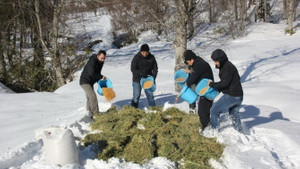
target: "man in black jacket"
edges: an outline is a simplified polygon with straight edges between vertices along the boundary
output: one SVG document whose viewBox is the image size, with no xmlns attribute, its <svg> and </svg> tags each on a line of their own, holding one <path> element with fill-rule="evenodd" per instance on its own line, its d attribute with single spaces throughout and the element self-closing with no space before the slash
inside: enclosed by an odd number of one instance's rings
<svg viewBox="0 0 300 169">
<path fill-rule="evenodd" d="M 206 61 L 199 57 L 191 50 L 186 50 L 184 53 L 185 63 L 193 69 L 191 72 L 188 68 L 185 72 L 190 73 L 189 77 L 186 82 L 187 86 L 191 87 L 192 84 L 197 85 L 202 79 L 207 78 L 213 80 L 213 75 L 212 70 L 210 66 Z M 209 124 L 210 118 L 210 109 L 212 105 L 212 100 L 209 100 L 203 96 L 200 96 L 200 98 L 198 104 L 198 113 L 202 127 L 202 131 Z"/>
<path fill-rule="evenodd" d="M 147 44 L 143 44 L 141 47 L 140 51 L 136 54 L 132 60 L 131 65 L 131 71 L 133 76 L 132 81 L 133 79 L 132 87 L 133 85 L 133 96 L 131 104 L 132 107 L 138 108 L 140 96 L 141 94 L 141 86 L 140 81 L 142 77 L 146 78 L 149 75 L 153 76 L 155 80 L 157 75 L 158 70 L 157 63 L 155 58 L 149 51 L 149 47 Z M 149 92 L 150 91 L 145 90 L 145 93 L 147 97 L 148 105 L 151 106 L 155 106 L 155 102 L 153 93 Z"/>
<path fill-rule="evenodd" d="M 91 56 L 90 57 L 81 74 L 80 79 L 80 85 L 83 90 L 84 90 L 87 99 L 86 108 L 89 117 L 93 118 L 93 114 L 94 115 L 99 112 L 97 97 L 95 92 L 94 91 L 93 86 L 98 80 L 102 79 L 106 79 L 106 77 L 101 74 L 101 73 L 106 56 L 106 52 L 102 50 L 101 49 L 98 53 Z"/>
<path fill-rule="evenodd" d="M 220 82 L 209 82 L 209 86 L 210 86 L 224 94 L 217 102 L 213 103 L 211 110 L 211 122 L 212 128 L 217 129 L 219 126 L 219 118 L 221 113 L 229 112 L 233 123 L 233 127 L 238 131 L 242 133 L 242 129 L 239 111 L 241 104 L 243 100 L 243 91 L 242 86 L 240 82 L 240 77 L 238 71 L 234 65 L 229 61 L 225 52 L 221 49 L 217 49 L 212 53 L 211 57 L 219 71 Z"/>
</svg>

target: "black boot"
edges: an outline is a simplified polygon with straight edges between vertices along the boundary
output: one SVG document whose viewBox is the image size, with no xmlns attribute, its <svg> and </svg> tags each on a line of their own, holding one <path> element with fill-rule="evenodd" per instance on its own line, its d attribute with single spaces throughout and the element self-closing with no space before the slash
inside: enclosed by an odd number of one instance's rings
<svg viewBox="0 0 300 169">
<path fill-rule="evenodd" d="M 138 101 L 137 103 L 132 100 L 131 102 L 131 106 L 137 108 L 138 108 L 138 103 L 139 105 Z"/>
</svg>

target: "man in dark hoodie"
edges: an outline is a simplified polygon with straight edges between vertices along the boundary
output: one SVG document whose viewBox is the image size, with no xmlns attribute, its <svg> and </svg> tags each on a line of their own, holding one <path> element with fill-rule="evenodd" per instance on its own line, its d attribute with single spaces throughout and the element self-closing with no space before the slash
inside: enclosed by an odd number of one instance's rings
<svg viewBox="0 0 300 169">
<path fill-rule="evenodd" d="M 98 53 L 91 56 L 90 57 L 81 74 L 80 79 L 80 85 L 81 87 L 84 91 L 86 95 L 87 100 L 86 107 L 87 113 L 90 118 L 93 118 L 93 114 L 94 115 L 99 112 L 97 97 L 95 92 L 94 91 L 93 86 L 98 80 L 102 79 L 106 79 L 106 77 L 101 74 L 102 69 L 106 56 L 106 52 L 102 50 L 101 49 Z"/>
<path fill-rule="evenodd" d="M 225 52 L 221 49 L 217 49 L 212 53 L 211 57 L 215 64 L 216 68 L 220 69 L 219 70 L 219 74 L 220 80 L 219 82 L 209 82 L 209 86 L 213 87 L 215 89 L 224 94 L 217 102 L 213 103 L 211 110 L 211 118 L 210 123 L 211 121 L 212 128 L 217 129 L 219 126 L 219 118 L 221 113 L 229 112 L 233 123 L 233 127 L 238 131 L 242 133 L 242 129 L 239 111 L 241 104 L 243 100 L 243 91 L 242 86 L 240 82 L 240 77 L 237 68 L 229 61 Z"/>
<path fill-rule="evenodd" d="M 197 85 L 202 79 L 207 78 L 213 80 L 213 75 L 212 70 L 209 64 L 204 60 L 196 55 L 192 50 L 186 50 L 184 53 L 185 63 L 192 68 L 191 72 L 188 68 L 185 72 L 190 73 L 189 77 L 186 82 L 187 86 L 191 87 L 192 84 Z M 212 105 L 212 100 L 210 100 L 204 97 L 205 96 L 200 96 L 200 98 L 198 104 L 198 113 L 202 127 L 202 131 L 209 124 L 210 120 L 210 109 Z"/>
<path fill-rule="evenodd" d="M 131 64 L 131 71 L 133 76 L 132 81 L 133 79 L 132 87 L 133 85 L 133 97 L 131 102 L 131 106 L 138 108 L 139 102 L 140 97 L 142 88 L 140 82 L 141 78 L 145 78 L 149 75 L 153 76 L 155 80 L 158 72 L 158 68 L 157 63 L 155 58 L 149 51 L 149 47 L 147 44 L 143 44 L 141 47 L 140 51 L 133 57 Z M 150 106 L 155 106 L 154 94 L 146 90 L 144 90 L 147 98 L 148 104 Z"/>
</svg>

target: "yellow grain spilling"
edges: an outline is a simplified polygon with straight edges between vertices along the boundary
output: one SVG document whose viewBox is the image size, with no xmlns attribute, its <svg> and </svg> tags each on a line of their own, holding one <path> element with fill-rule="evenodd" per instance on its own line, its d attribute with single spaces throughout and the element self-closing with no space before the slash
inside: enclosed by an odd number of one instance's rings
<svg viewBox="0 0 300 169">
<path fill-rule="evenodd" d="M 116 95 L 113 89 L 111 88 L 102 88 L 103 94 L 106 100 L 109 101 L 110 101 L 115 98 Z"/>
<path fill-rule="evenodd" d="M 209 88 L 209 86 L 206 87 L 202 89 L 201 89 L 199 93 L 201 94 L 199 95 L 204 95 Z"/>
<path fill-rule="evenodd" d="M 177 83 L 178 82 L 182 82 L 185 81 L 186 78 L 184 77 L 179 77 L 181 78 L 176 78 Z"/>
<path fill-rule="evenodd" d="M 145 83 L 144 81 L 143 87 L 144 89 L 148 89 L 148 88 L 152 87 L 153 83 L 152 81 L 146 81 Z"/>
</svg>

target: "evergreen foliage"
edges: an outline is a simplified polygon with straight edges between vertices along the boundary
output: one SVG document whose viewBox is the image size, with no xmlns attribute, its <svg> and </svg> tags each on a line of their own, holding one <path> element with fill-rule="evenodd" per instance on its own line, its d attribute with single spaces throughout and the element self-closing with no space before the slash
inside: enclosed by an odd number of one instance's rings
<svg viewBox="0 0 300 169">
<path fill-rule="evenodd" d="M 212 158 L 217 159 L 221 157 L 224 147 L 224 145 L 217 143 L 215 138 L 206 138 L 199 134 L 199 125 L 200 125 L 198 116 L 194 114 L 188 114 L 175 108 L 170 108 L 163 112 L 160 108 L 155 108 L 156 113 L 146 113 L 142 110 L 127 106 L 125 106 L 119 111 L 114 107 L 107 111 L 107 113 L 96 116 L 95 121 L 91 124 L 92 130 L 101 130 L 101 133 L 89 134 L 83 140 L 84 145 L 97 144 L 101 151 L 98 155 L 98 158 L 106 160 L 112 157 L 116 157 L 141 164 L 142 164 L 155 157 L 162 156 L 177 162 L 180 168 L 211 168 L 208 161 Z"/>
</svg>

